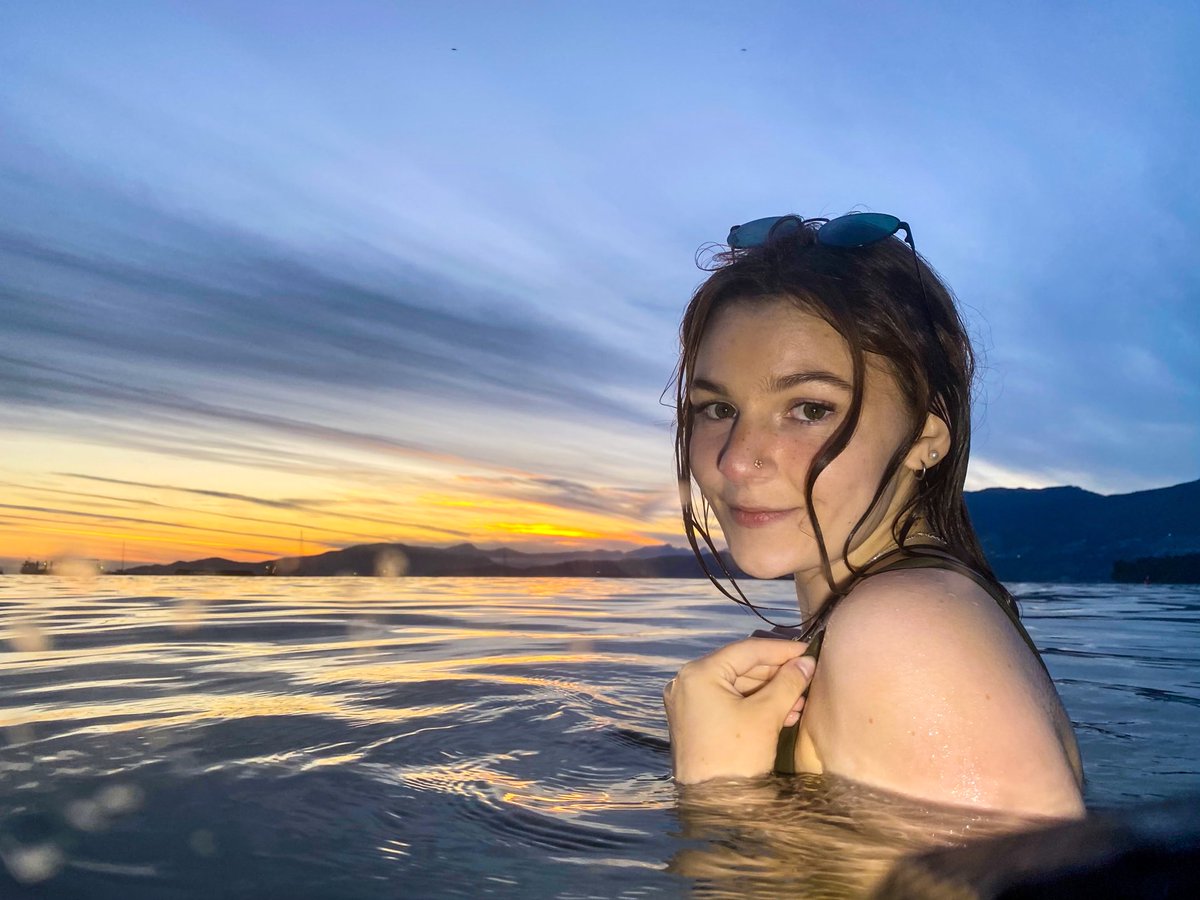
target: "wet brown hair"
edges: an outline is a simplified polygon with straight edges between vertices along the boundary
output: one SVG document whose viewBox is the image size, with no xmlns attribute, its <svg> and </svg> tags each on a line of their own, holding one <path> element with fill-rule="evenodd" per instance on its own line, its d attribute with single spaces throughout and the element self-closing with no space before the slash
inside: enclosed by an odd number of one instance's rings
<svg viewBox="0 0 1200 900">
<path fill-rule="evenodd" d="M 928 470 L 892 524 L 892 537 L 901 548 L 920 516 L 946 544 L 946 551 L 993 582 L 1015 611 L 1015 602 L 993 575 L 969 518 L 963 495 L 971 438 L 971 395 L 975 363 L 971 343 L 951 293 L 937 274 L 897 236 L 853 249 L 819 244 L 815 234 L 826 219 L 809 219 L 799 227 L 771 236 L 762 246 L 719 252 L 710 258 L 711 275 L 697 288 L 684 314 L 680 333 L 681 353 L 675 376 L 676 410 L 675 450 L 685 534 L 704 572 L 725 595 L 767 619 L 744 595 L 708 534 L 706 502 L 699 516 L 692 500 L 689 452 L 694 414 L 688 390 L 700 344 L 713 317 L 730 306 L 787 302 L 826 321 L 846 341 L 853 365 L 853 394 L 846 416 L 812 461 L 805 483 L 805 501 L 832 598 L 805 628 L 813 634 L 864 571 L 852 567 L 849 583 L 835 584 L 829 553 L 811 500 L 817 478 L 850 442 L 860 418 L 867 353 L 883 358 L 902 393 L 912 425 L 908 438 L 893 451 L 871 503 L 848 535 L 839 557 L 846 560 L 854 536 L 872 514 L 923 429 L 927 413 L 938 415 L 950 429 L 950 448 L 944 459 Z M 701 551 L 701 540 L 730 586 L 721 583 Z"/>
</svg>

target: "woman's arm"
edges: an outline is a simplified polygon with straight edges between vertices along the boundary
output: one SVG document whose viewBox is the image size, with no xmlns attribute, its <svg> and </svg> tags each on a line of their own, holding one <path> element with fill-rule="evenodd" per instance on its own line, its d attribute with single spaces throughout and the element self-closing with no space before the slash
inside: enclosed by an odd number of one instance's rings
<svg viewBox="0 0 1200 900">
<path fill-rule="evenodd" d="M 892 572 L 865 581 L 843 600 L 830 619 L 820 665 L 808 702 L 804 725 L 823 770 L 893 791 L 941 803 L 1036 815 L 1077 816 L 1084 812 L 1080 790 L 1063 738 L 1070 728 L 1051 681 L 993 599 L 966 578 L 949 571 Z"/>
<path fill-rule="evenodd" d="M 801 657 L 806 644 L 765 638 L 747 638 L 719 649 L 698 660 L 686 664 L 663 692 L 670 730 L 673 765 L 677 782 L 692 783 L 719 777 L 751 777 L 769 773 L 773 767 L 779 729 L 796 721 L 805 702 L 803 694 L 813 673 L 814 661 L 809 657 Z"/>
</svg>

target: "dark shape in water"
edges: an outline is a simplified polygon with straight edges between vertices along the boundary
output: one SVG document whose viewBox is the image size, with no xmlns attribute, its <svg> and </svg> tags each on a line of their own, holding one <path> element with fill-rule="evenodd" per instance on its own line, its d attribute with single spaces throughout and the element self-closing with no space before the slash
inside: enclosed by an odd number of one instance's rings
<svg viewBox="0 0 1200 900">
<path fill-rule="evenodd" d="M 1086 819 L 983 840 L 962 847 L 924 852 L 898 861 L 873 895 L 877 900 L 956 898 L 986 900 L 994 898 L 1066 898 L 1125 897 L 1200 898 L 1200 796 L 1191 796 L 1090 815 Z"/>
</svg>

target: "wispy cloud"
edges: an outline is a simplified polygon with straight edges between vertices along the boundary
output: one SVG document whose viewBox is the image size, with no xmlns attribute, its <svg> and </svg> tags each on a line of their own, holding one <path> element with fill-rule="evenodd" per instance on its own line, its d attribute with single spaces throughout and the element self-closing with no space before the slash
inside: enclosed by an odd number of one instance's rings
<svg viewBox="0 0 1200 900">
<path fill-rule="evenodd" d="M 602 513 L 606 515 L 623 517 L 636 522 L 649 522 L 674 509 L 678 502 L 677 491 L 641 488 L 599 487 L 571 479 L 534 476 L 465 476 L 458 476 L 457 481 L 483 490 L 493 496 L 540 502 L 566 509 Z"/>
<path fill-rule="evenodd" d="M 137 230 L 172 235 L 179 246 L 146 247 L 122 261 L 80 248 L 67 250 L 30 236 L 0 233 L 0 293 L 13 313 L 6 324 L 18 345 L 51 343 L 78 359 L 139 361 L 148 368 L 190 369 L 325 391 L 339 387 L 414 393 L 432 398 L 486 400 L 518 409 L 547 406 L 635 421 L 642 418 L 596 386 L 640 384 L 655 374 L 651 365 L 616 348 L 603 346 L 582 332 L 556 325 L 511 297 L 488 296 L 419 271 L 390 273 L 388 285 L 371 283 L 383 277 L 336 269 L 336 261 L 326 260 L 323 267 L 253 237 L 179 220 L 142 208 Z M 63 403 L 68 399 L 27 371 L 41 366 L 9 355 L 6 384 L 18 383 L 29 401 Z"/>
<path fill-rule="evenodd" d="M 466 532 L 436 526 L 427 522 L 364 515 L 350 511 L 346 502 L 311 500 L 275 500 L 234 493 L 156 483 L 151 483 L 84 475 L 76 473 L 56 473 L 62 477 L 213 498 L 322 517 L 322 524 L 316 527 L 309 525 L 311 531 L 327 534 L 338 534 L 365 540 L 373 540 L 379 537 L 378 532 L 353 532 L 323 524 L 331 519 L 340 522 L 357 522 L 406 529 L 418 529 L 425 532 L 457 538 L 468 537 Z M 121 499 L 124 503 L 158 507 L 191 513 L 292 528 L 304 520 L 281 521 L 240 515 L 224 511 L 164 504 L 143 497 L 117 498 L 80 492 L 52 491 L 88 498 Z"/>
<path fill-rule="evenodd" d="M 463 19 L 450 8 L 367 3 L 333 20 L 313 6 L 265 18 L 242 7 L 140 6 L 134 31 L 102 12 L 30 3 L 6 16 L 0 43 L 0 411 L 0 476 L 10 483 L 6 518 L 41 515 L 47 532 L 182 532 L 187 521 L 268 538 L 225 542 L 270 551 L 301 519 L 330 542 L 393 532 L 434 540 L 577 531 L 644 540 L 675 516 L 668 413 L 656 402 L 674 361 L 678 314 L 699 279 L 691 254 L 737 221 L 790 210 L 819 216 L 862 207 L 898 212 L 914 225 L 918 245 L 946 274 L 987 346 L 970 484 L 1041 485 L 1065 480 L 1112 491 L 1195 478 L 1200 451 L 1200 322 L 1195 315 L 1200 189 L 1186 152 L 1200 133 L 1193 100 L 1200 12 L 1179 4 L 1145 9 L 1094 3 L 1085 28 L 1060 10 L 882 10 L 865 22 L 838 9 L 773 4 L 732 21 L 724 4 L 693 4 L 685 18 L 582 4 L 533 5 Z M 34 540 L 33 520 L 23 519 L 0 538 Z M 896 71 L 921 90 L 897 92 Z"/>
</svg>

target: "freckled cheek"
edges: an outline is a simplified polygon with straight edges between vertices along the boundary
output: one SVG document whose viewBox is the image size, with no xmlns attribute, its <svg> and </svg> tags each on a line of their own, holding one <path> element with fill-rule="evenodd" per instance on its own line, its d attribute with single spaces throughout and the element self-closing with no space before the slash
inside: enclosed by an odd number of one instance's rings
<svg viewBox="0 0 1200 900">
<path fill-rule="evenodd" d="M 801 483 L 805 481 L 810 467 L 820 445 L 814 445 L 810 442 L 796 440 L 784 443 L 780 449 L 779 458 L 781 466 L 792 480 Z"/>
</svg>

